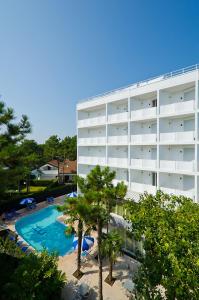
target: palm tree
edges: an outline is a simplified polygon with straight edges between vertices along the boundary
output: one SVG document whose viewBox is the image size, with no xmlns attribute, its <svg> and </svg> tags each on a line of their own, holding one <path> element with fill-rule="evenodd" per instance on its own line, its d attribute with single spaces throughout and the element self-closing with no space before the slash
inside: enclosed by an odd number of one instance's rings
<svg viewBox="0 0 199 300">
<path fill-rule="evenodd" d="M 124 185 L 122 185 L 122 188 L 115 188 L 112 183 L 112 181 L 115 177 L 115 172 L 110 170 L 109 166 L 102 169 L 101 170 L 100 166 L 96 166 L 96 167 L 92 169 L 90 173 L 87 175 L 86 179 L 79 177 L 77 179 L 78 186 L 83 196 L 87 203 L 90 203 L 90 212 L 88 216 L 86 216 L 90 218 L 89 222 L 97 225 L 98 254 L 99 276 L 99 300 L 103 300 L 102 279 L 102 231 L 103 227 L 107 224 L 110 217 L 110 213 L 111 209 L 105 209 L 103 204 L 106 204 L 106 208 L 112 206 L 108 204 L 110 204 L 113 199 L 118 199 L 121 195 L 125 196 L 126 192 L 126 188 L 123 188 Z M 123 194 L 122 195 L 121 190 L 124 190 Z"/>
<path fill-rule="evenodd" d="M 109 259 L 109 274 L 106 279 L 105 281 L 111 285 L 113 284 L 115 280 L 112 275 L 113 271 L 113 264 L 115 263 L 118 256 L 121 252 L 121 248 L 123 243 L 123 241 L 120 235 L 116 230 L 112 230 L 112 231 L 108 233 L 102 241 L 102 251 L 103 255 Z"/>
<path fill-rule="evenodd" d="M 68 218 L 65 222 L 73 226 L 76 221 L 78 223 L 77 228 L 78 243 L 77 256 L 77 269 L 74 273 L 73 275 L 78 279 L 79 279 L 83 276 L 83 272 L 81 270 L 81 256 L 82 240 L 84 224 L 86 217 L 88 213 L 88 206 L 85 200 L 82 196 L 78 196 L 77 198 L 67 198 L 64 204 L 65 205 L 59 206 L 57 208 L 58 210 L 63 212 L 64 214 L 68 216 Z"/>
</svg>

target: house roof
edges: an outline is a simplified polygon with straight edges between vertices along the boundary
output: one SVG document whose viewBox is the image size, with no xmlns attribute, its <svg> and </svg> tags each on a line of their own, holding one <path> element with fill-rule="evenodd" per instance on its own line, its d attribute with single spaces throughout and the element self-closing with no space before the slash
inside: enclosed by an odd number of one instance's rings
<svg viewBox="0 0 199 300">
<path fill-rule="evenodd" d="M 75 160 L 76 161 L 71 161 L 67 159 L 65 160 L 63 161 L 65 162 L 59 162 L 59 173 L 61 174 L 65 173 L 63 174 L 72 174 L 70 173 L 76 174 L 77 172 L 77 161 Z M 58 168 L 58 160 L 52 160 L 47 163 L 53 166 Z"/>
</svg>

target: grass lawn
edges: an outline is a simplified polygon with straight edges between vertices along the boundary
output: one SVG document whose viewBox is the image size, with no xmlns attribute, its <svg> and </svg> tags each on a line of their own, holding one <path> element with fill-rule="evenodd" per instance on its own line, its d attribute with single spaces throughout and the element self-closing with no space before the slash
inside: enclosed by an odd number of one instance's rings
<svg viewBox="0 0 199 300">
<path fill-rule="evenodd" d="M 46 186 L 30 186 L 30 193 L 38 192 L 43 191 L 46 189 Z M 26 193 L 26 188 L 24 188 L 20 191 L 23 193 Z"/>
</svg>

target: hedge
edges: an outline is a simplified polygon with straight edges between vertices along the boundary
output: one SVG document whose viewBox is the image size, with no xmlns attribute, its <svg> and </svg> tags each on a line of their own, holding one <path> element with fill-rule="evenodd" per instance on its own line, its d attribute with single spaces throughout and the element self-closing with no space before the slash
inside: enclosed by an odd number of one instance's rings
<svg viewBox="0 0 199 300">
<path fill-rule="evenodd" d="M 19 204 L 20 200 L 27 197 L 31 197 L 35 199 L 37 203 L 47 200 L 45 199 L 50 196 L 55 197 L 61 196 L 73 192 L 71 191 L 76 191 L 77 187 L 74 183 L 69 183 L 65 185 L 60 185 L 55 187 L 49 188 L 47 188 L 43 191 L 33 193 L 25 194 L 26 193 L 20 194 L 13 194 L 11 199 L 10 197 L 4 200 L 0 200 L 0 214 L 3 212 L 8 211 L 12 209 L 16 209 L 17 210 L 26 207 Z"/>
</svg>

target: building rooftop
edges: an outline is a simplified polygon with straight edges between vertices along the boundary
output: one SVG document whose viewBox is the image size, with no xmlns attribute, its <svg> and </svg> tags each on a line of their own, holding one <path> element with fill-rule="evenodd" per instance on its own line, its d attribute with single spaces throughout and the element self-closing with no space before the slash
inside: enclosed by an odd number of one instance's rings
<svg viewBox="0 0 199 300">
<path fill-rule="evenodd" d="M 127 86 L 116 89 L 100 94 L 78 101 L 78 103 L 88 102 L 94 100 L 95 100 L 98 98 L 111 95 L 126 89 L 132 89 L 147 85 L 152 83 L 157 82 L 168 79 L 174 77 L 182 75 L 187 73 L 192 72 L 196 70 L 199 70 L 199 64 L 196 64 L 194 65 L 180 69 L 161 75 L 157 76 L 141 81 L 131 84 Z"/>
</svg>

